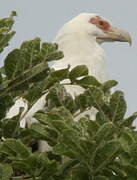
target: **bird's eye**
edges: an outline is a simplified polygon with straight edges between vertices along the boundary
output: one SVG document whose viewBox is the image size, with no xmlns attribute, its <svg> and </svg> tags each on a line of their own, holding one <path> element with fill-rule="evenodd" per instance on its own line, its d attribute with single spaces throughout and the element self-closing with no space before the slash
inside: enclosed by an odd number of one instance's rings
<svg viewBox="0 0 137 180">
<path fill-rule="evenodd" d="M 104 21 L 100 20 L 99 22 L 98 20 L 98 24 L 101 26 L 105 25 L 104 24 Z"/>
<path fill-rule="evenodd" d="M 107 21 L 99 20 L 97 26 L 103 30 L 105 31 L 109 30 L 110 26 L 110 25 Z"/>
</svg>

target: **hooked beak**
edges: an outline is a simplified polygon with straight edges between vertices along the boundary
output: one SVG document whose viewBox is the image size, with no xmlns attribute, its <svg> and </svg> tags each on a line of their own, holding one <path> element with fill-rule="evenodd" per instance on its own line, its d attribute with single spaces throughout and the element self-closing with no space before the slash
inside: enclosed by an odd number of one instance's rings
<svg viewBox="0 0 137 180">
<path fill-rule="evenodd" d="M 115 27 L 111 27 L 109 30 L 104 32 L 105 34 L 105 36 L 101 38 L 98 39 L 102 39 L 102 40 L 111 42 L 115 41 L 124 42 L 128 42 L 131 46 L 132 44 L 132 40 L 130 34 L 126 31 L 122 29 Z"/>
</svg>

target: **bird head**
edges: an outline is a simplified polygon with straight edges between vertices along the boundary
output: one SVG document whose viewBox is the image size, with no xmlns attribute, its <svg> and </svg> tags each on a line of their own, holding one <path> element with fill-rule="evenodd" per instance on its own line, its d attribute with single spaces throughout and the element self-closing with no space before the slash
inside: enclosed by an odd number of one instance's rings
<svg viewBox="0 0 137 180">
<path fill-rule="evenodd" d="M 130 34 L 126 31 L 120 28 L 113 26 L 111 22 L 110 22 L 105 18 L 98 15 L 96 14 L 84 13 L 77 16 L 70 21 L 66 24 L 65 25 L 63 29 L 65 28 L 65 34 L 68 33 L 83 33 L 88 35 L 94 39 L 95 39 L 97 43 L 110 42 L 118 41 L 121 42 L 127 42 L 131 45 L 132 42 Z M 66 30 L 67 28 L 67 32 Z"/>
</svg>

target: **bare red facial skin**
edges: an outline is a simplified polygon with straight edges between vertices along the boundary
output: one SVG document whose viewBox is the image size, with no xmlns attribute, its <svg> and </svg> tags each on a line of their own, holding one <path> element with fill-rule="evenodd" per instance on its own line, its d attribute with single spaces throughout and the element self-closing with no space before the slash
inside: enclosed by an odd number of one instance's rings
<svg viewBox="0 0 137 180">
<path fill-rule="evenodd" d="M 95 24 L 96 26 L 100 28 L 104 31 L 109 31 L 110 27 L 111 27 L 109 23 L 100 17 L 98 16 L 94 17 L 89 20 L 89 23 Z"/>
</svg>

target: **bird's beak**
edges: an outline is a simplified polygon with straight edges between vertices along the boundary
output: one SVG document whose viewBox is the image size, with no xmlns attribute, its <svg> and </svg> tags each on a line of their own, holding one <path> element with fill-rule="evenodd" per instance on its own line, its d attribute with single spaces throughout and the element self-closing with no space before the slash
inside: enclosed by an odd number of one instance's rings
<svg viewBox="0 0 137 180">
<path fill-rule="evenodd" d="M 109 41 L 114 41 L 127 42 L 131 45 L 132 44 L 132 40 L 130 34 L 126 31 L 122 29 L 115 27 L 111 27 L 113 28 L 109 28 L 111 29 L 107 31 L 106 30 L 104 40 Z"/>
</svg>

